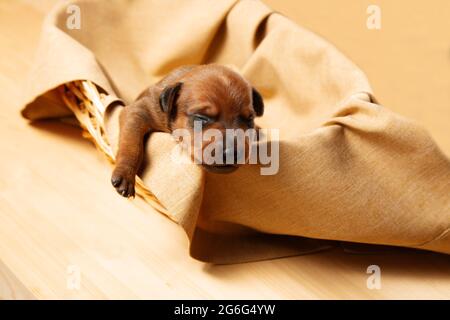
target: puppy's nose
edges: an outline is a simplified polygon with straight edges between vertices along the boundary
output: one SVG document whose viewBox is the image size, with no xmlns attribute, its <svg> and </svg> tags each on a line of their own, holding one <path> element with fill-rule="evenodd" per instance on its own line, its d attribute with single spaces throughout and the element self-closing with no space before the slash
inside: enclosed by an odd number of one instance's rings
<svg viewBox="0 0 450 320">
<path fill-rule="evenodd" d="M 224 164 L 232 164 L 236 163 L 237 159 L 237 150 L 236 152 L 235 148 L 226 148 L 223 153 L 223 160 Z"/>
<path fill-rule="evenodd" d="M 239 161 L 242 161 L 243 151 L 241 150 L 237 150 L 236 145 L 235 148 L 226 148 L 223 153 L 223 160 L 224 164 L 238 164 Z"/>
</svg>

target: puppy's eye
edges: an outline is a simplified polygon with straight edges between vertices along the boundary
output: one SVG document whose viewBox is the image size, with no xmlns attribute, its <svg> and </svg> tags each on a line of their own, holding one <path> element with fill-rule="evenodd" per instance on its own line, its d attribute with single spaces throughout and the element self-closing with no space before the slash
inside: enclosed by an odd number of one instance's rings
<svg viewBox="0 0 450 320">
<path fill-rule="evenodd" d="M 195 123 L 197 121 L 201 123 L 202 125 L 206 125 L 213 121 L 213 119 L 205 115 L 199 114 L 195 114 L 191 116 L 192 122 Z"/>
</svg>

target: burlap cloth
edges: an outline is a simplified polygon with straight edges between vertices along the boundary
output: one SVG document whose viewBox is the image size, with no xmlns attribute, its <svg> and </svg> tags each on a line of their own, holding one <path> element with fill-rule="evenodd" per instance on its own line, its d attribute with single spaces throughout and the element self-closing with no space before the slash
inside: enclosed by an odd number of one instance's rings
<svg viewBox="0 0 450 320">
<path fill-rule="evenodd" d="M 61 3 L 46 17 L 38 53 L 26 92 L 26 105 L 22 115 L 32 120 L 43 118 L 67 116 L 71 114 L 54 89 L 64 83 L 80 79 L 90 80 L 114 97 L 130 102 L 146 87 L 155 82 L 177 66 L 188 64 L 219 63 L 235 66 L 264 96 L 266 107 L 264 116 L 256 121 L 260 127 L 280 129 L 280 169 L 277 175 L 262 176 L 257 165 L 247 166 L 230 175 L 207 174 L 195 165 L 177 164 L 170 160 L 170 153 L 175 143 L 170 135 L 158 133 L 152 135 L 147 143 L 146 160 L 141 178 L 167 209 L 171 217 L 183 227 L 190 239 L 190 254 L 197 259 L 218 263 L 229 263 L 272 258 L 316 251 L 333 246 L 336 240 L 419 248 L 450 254 L 450 162 L 423 129 L 413 122 L 393 113 L 375 101 L 366 77 L 358 68 L 331 45 L 258 1 L 248 0 L 144 0 L 140 1 L 75 1 L 81 11 L 81 29 L 67 28 L 68 3 Z M 118 103 L 109 106 L 105 120 L 108 138 L 115 149 L 118 132 L 117 118 L 122 109 Z M 111 186 L 111 197 L 118 197 Z"/>
</svg>

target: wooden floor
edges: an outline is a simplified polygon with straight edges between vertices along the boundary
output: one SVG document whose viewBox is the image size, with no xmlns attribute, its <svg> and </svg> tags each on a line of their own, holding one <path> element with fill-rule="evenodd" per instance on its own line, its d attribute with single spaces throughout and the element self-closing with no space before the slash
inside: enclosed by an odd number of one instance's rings
<svg viewBox="0 0 450 320">
<path fill-rule="evenodd" d="M 0 101 L 2 108 L 0 119 L 1 152 L 0 161 L 0 298 L 36 298 L 40 299 L 67 298 L 189 298 L 238 299 L 242 298 L 265 299 L 335 299 L 450 298 L 450 257 L 426 252 L 400 250 L 366 254 L 352 254 L 344 252 L 341 248 L 325 253 L 268 261 L 227 266 L 212 266 L 189 258 L 187 239 L 179 227 L 154 211 L 140 199 L 129 201 L 117 196 L 109 183 L 110 167 L 89 141 L 83 140 L 77 128 L 54 122 L 27 123 L 19 114 L 24 80 L 31 63 L 43 15 L 53 1 L 12 1 L 0 1 Z M 449 90 L 443 93 L 444 84 L 449 78 L 449 62 L 431 71 L 425 63 L 422 74 L 447 72 L 439 80 L 411 78 L 411 82 L 397 88 L 398 96 L 387 90 L 395 76 L 390 67 L 376 71 L 373 65 L 368 66 L 383 99 L 410 105 L 408 116 L 417 117 L 432 133 L 446 152 L 450 154 L 448 118 L 430 124 L 431 115 L 422 117 L 419 103 L 436 101 L 436 109 L 427 104 L 428 111 L 433 113 L 450 106 Z M 366 272 L 368 265 L 378 265 L 381 270 L 381 289 L 369 290 L 366 283 L 369 276 Z M 278 10 L 290 12 L 299 23 L 303 20 L 299 10 L 293 10 L 289 1 L 270 1 Z M 310 14 L 319 18 L 322 8 L 318 5 L 310 7 Z M 344 35 L 334 37 L 330 32 L 326 37 L 345 45 Z M 322 28 L 310 17 L 305 19 L 309 27 Z M 423 90 L 420 94 L 407 92 L 420 85 Z M 364 62 L 362 51 L 356 50 L 357 60 Z M 380 74 L 384 73 L 391 72 L 383 84 Z M 351 56 L 354 45 L 349 45 L 345 51 Z M 434 92 L 433 85 L 441 81 Z M 400 65 L 400 70 L 410 70 Z M 447 36 L 445 45 L 450 46 Z"/>
</svg>

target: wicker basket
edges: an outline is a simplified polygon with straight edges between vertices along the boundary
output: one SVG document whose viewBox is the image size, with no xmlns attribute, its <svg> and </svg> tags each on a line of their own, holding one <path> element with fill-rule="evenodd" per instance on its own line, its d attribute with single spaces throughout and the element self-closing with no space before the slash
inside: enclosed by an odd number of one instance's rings
<svg viewBox="0 0 450 320">
<path fill-rule="evenodd" d="M 83 136 L 94 142 L 96 146 L 106 157 L 110 163 L 115 164 L 115 155 L 105 133 L 104 124 L 104 114 L 107 106 L 102 102 L 107 96 L 99 91 L 95 84 L 87 80 L 80 80 L 67 83 L 58 87 L 63 100 L 67 106 L 74 114 L 83 130 Z M 154 194 L 147 188 L 139 177 L 136 177 L 136 194 L 142 197 L 154 208 L 160 212 L 170 217 L 170 215 L 167 210 L 160 202 Z"/>
</svg>

